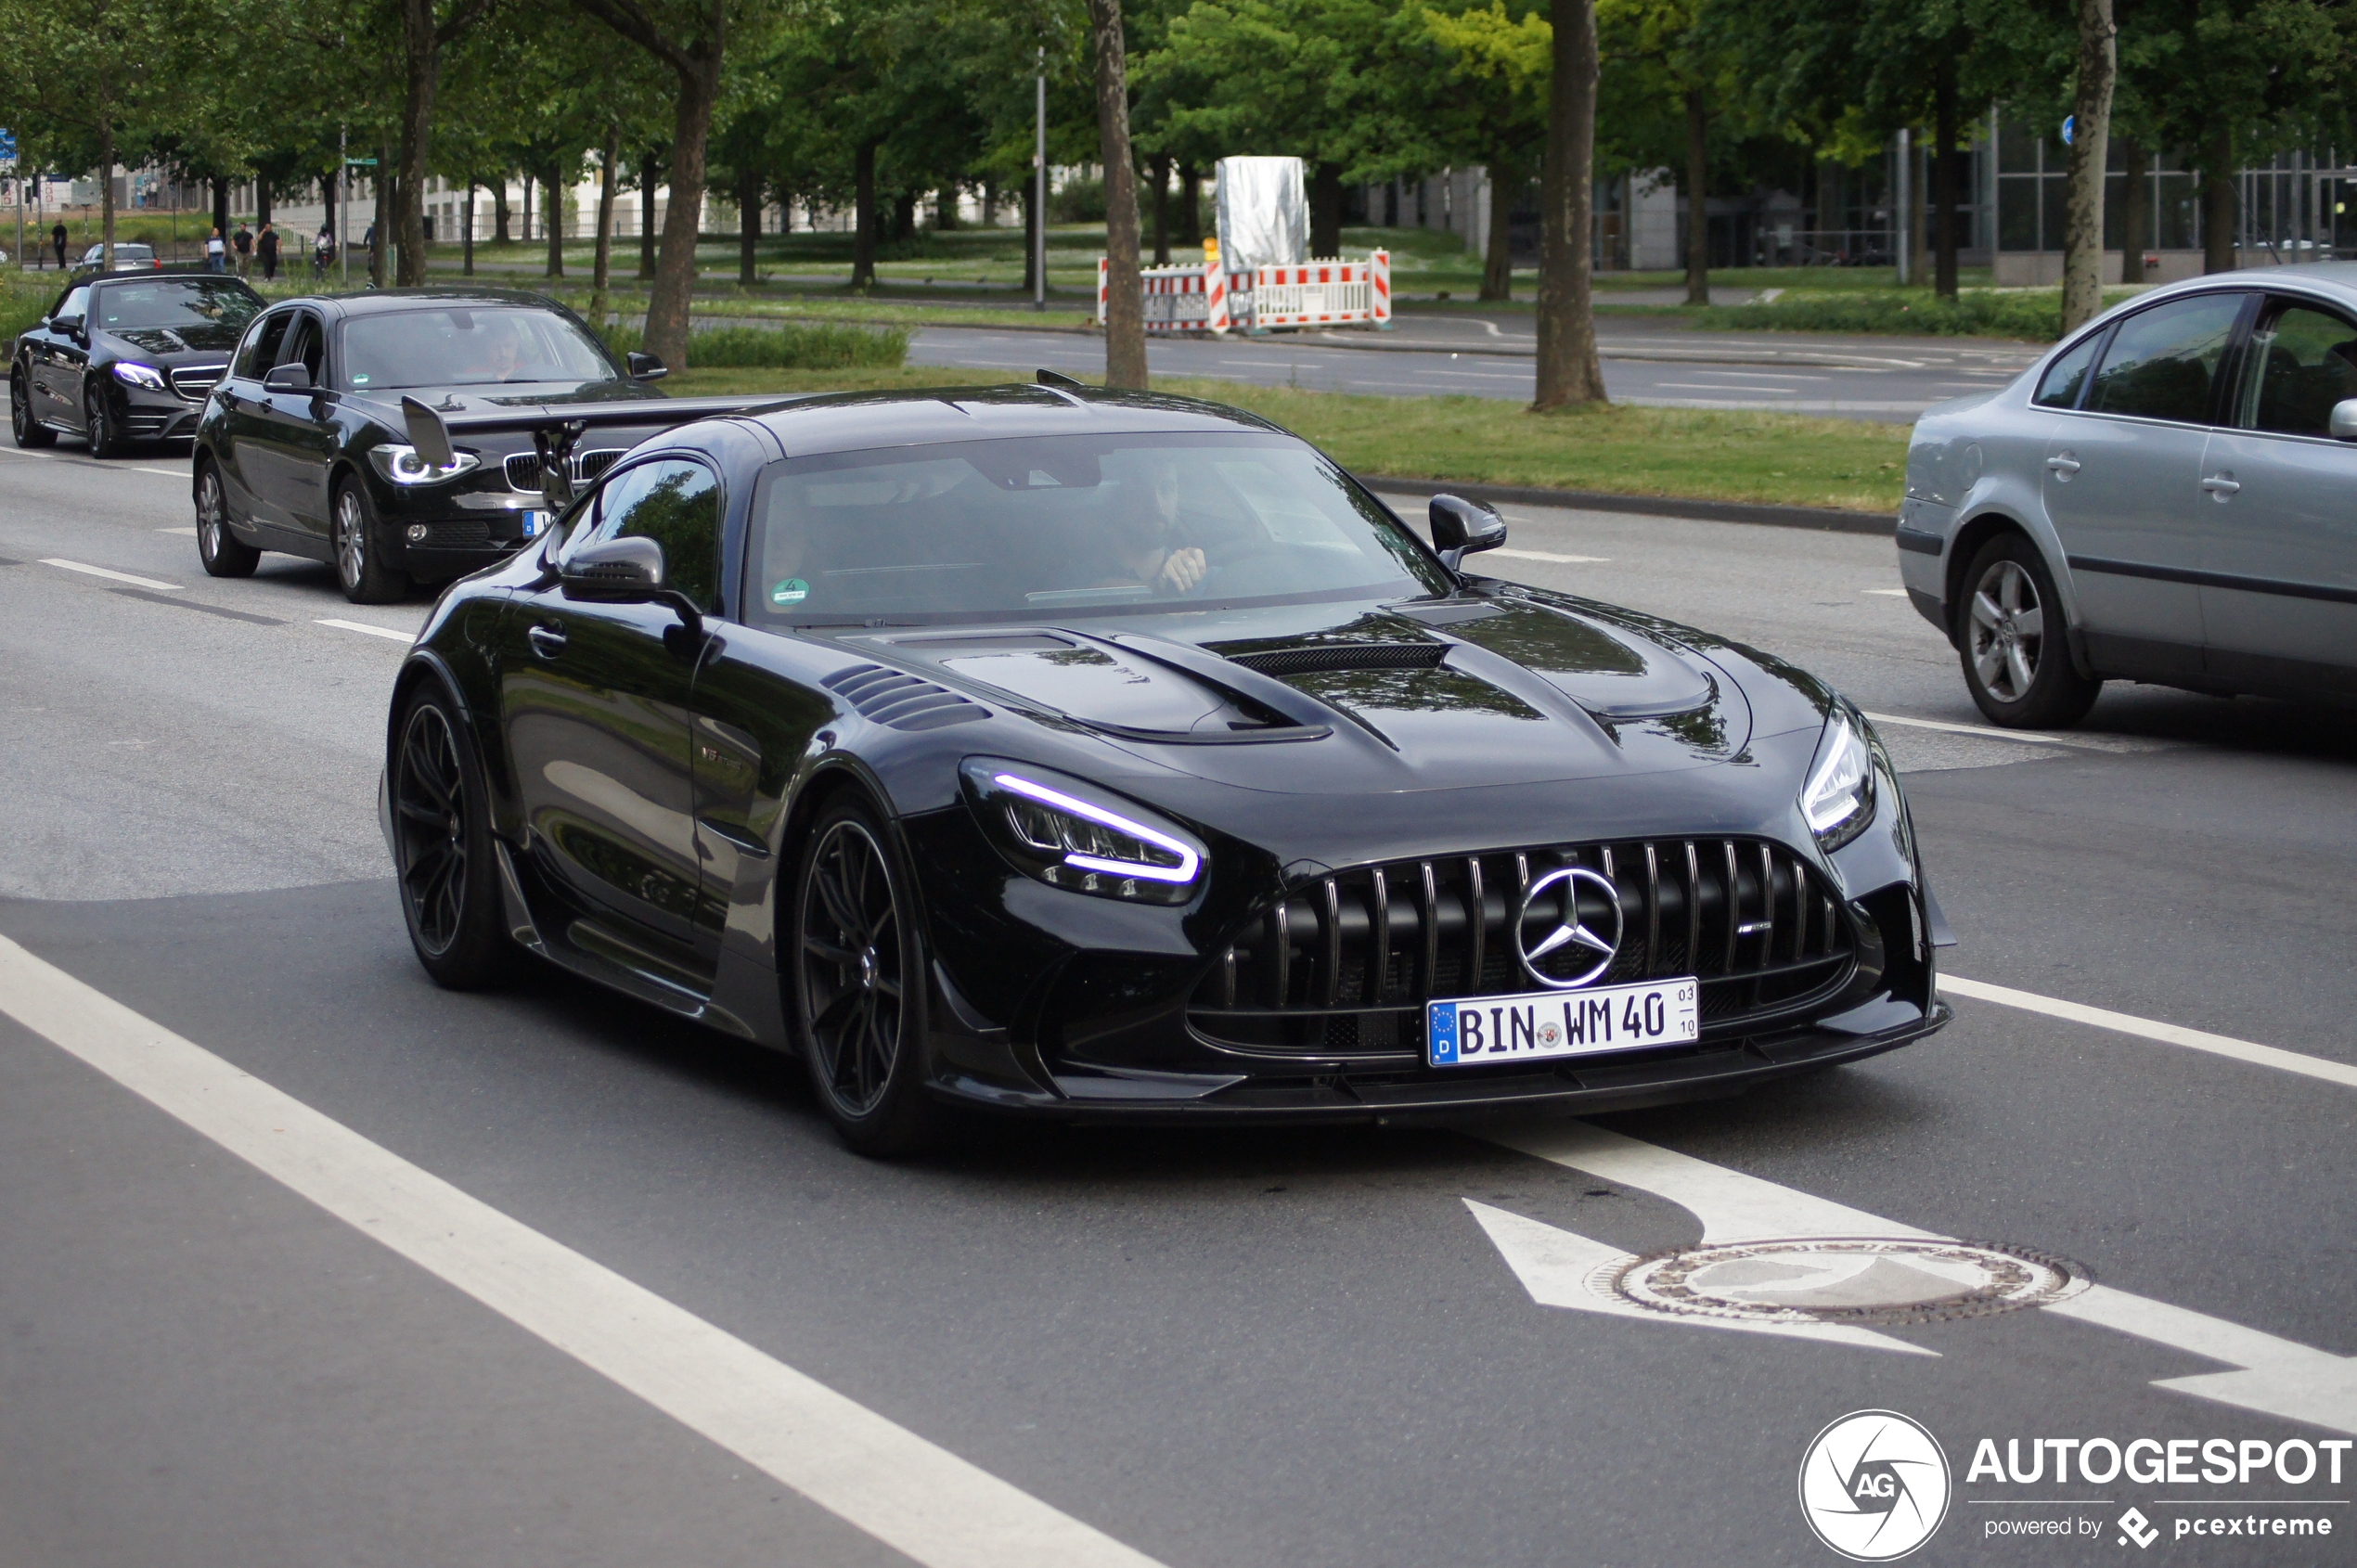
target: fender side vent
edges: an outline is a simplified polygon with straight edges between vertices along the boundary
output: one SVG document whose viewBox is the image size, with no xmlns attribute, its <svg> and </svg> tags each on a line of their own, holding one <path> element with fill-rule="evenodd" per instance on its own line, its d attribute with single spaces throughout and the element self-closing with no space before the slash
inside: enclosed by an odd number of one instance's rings
<svg viewBox="0 0 2357 1568">
<path fill-rule="evenodd" d="M 1232 654 L 1230 661 L 1271 676 L 1280 677 L 1326 672 L 1365 670 L 1412 670 L 1438 668 L 1449 651 L 1449 643 L 1436 642 L 1342 643 Z"/>
<path fill-rule="evenodd" d="M 989 717 L 989 709 L 936 684 L 907 673 L 873 664 L 855 665 L 824 678 L 820 684 L 845 699 L 865 719 L 901 730 L 922 730 Z"/>
</svg>

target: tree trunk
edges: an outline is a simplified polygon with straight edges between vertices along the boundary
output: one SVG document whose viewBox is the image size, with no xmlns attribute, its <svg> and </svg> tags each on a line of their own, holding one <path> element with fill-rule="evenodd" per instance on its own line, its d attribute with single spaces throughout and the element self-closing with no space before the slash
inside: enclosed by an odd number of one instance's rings
<svg viewBox="0 0 2357 1568">
<path fill-rule="evenodd" d="M 1545 411 L 1578 404 L 1607 402 L 1596 349 L 1591 297 L 1592 173 L 1599 60 L 1593 0 L 1557 0 L 1553 12 L 1552 64 L 1543 176 L 1542 257 L 1537 320 L 1536 409 Z"/>
<path fill-rule="evenodd" d="M 597 231 L 595 241 L 590 318 L 593 328 L 603 329 L 609 302 L 613 216 L 619 181 L 617 167 L 621 153 L 621 133 L 618 122 L 610 122 L 605 144 L 601 149 Z"/>
<path fill-rule="evenodd" d="M 705 190 L 707 140 L 718 94 L 722 64 L 722 44 L 717 34 L 687 52 L 687 68 L 678 70 L 679 86 L 668 185 L 670 197 L 644 333 L 646 349 L 674 368 L 687 368 L 692 296 L 696 279 L 696 249 Z"/>
<path fill-rule="evenodd" d="M 271 183 L 268 178 L 257 175 L 254 184 L 256 209 L 255 224 L 258 231 L 261 226 L 273 222 L 273 191 Z"/>
<path fill-rule="evenodd" d="M 2078 0 L 2078 81 L 2066 187 L 2065 242 L 2061 321 L 2066 335 L 2097 315 L 2102 309 L 2105 200 L 2112 101 L 2117 68 L 2117 34 L 2112 0 Z"/>
<path fill-rule="evenodd" d="M 1024 217 L 1024 290 L 1027 297 L 1035 293 L 1038 281 L 1040 204 L 1037 198 L 1037 181 L 1036 176 L 1024 184 L 1022 200 Z"/>
<path fill-rule="evenodd" d="M 2144 281 L 2144 251 L 2150 239 L 2150 159 L 2145 149 L 2132 139 L 2124 137 L 2119 142 L 2125 174 L 2120 215 L 2123 284 L 2139 284 Z"/>
<path fill-rule="evenodd" d="M 1197 165 L 1189 161 L 1180 165 L 1180 237 L 1182 243 L 1199 247 L 1204 238 L 1201 206 L 1202 174 Z"/>
<path fill-rule="evenodd" d="M 998 191 L 995 178 L 985 175 L 981 188 L 981 225 L 985 229 L 997 227 L 998 218 Z"/>
<path fill-rule="evenodd" d="M 1310 224 L 1309 245 L 1312 257 L 1333 258 L 1340 255 L 1343 198 L 1342 165 L 1321 161 L 1312 164 L 1309 192 Z"/>
<path fill-rule="evenodd" d="M 494 187 L 495 243 L 502 246 L 512 243 L 511 227 L 513 215 L 508 197 L 508 176 L 503 171 Z"/>
<path fill-rule="evenodd" d="M 1956 145 L 1959 133 L 1955 50 L 1943 53 L 1935 79 L 1935 127 L 1931 174 L 1933 202 L 1935 290 L 1937 297 L 1953 302 L 1957 295 L 1957 253 L 1960 242 L 1957 206 L 1962 154 Z M 2101 0 L 2107 12 L 2110 0 Z"/>
<path fill-rule="evenodd" d="M 1709 304 L 1707 201 L 1708 166 L 1708 98 L 1703 89 L 1694 86 L 1685 93 L 1686 143 L 1686 181 L 1689 211 L 1685 251 L 1686 304 L 1695 306 Z"/>
<path fill-rule="evenodd" d="M 213 228 L 221 234 L 226 243 L 231 228 L 229 209 L 230 201 L 230 180 L 225 176 L 214 176 L 209 181 Z"/>
<path fill-rule="evenodd" d="M 855 150 L 854 256 L 851 287 L 856 290 L 869 289 L 874 285 L 875 238 L 877 225 L 875 179 L 876 141 L 863 141 Z"/>
<path fill-rule="evenodd" d="M 476 186 L 470 176 L 464 199 L 462 223 L 462 275 L 468 276 L 474 276 L 474 239 Z"/>
<path fill-rule="evenodd" d="M 651 281 L 656 268 L 656 248 L 655 199 L 658 171 L 663 161 L 660 151 L 652 151 L 639 162 L 640 196 L 640 234 L 638 279 Z"/>
<path fill-rule="evenodd" d="M 1494 148 L 1486 166 L 1488 181 L 1490 212 L 1487 231 L 1484 274 L 1477 297 L 1483 301 L 1503 302 L 1512 300 L 1512 212 L 1521 181 L 1508 153 Z"/>
<path fill-rule="evenodd" d="M 114 260 L 116 212 L 113 190 L 113 174 L 115 157 L 115 127 L 111 116 L 104 116 L 99 122 L 101 160 L 100 169 L 102 206 L 101 243 L 103 247 L 101 260 L 103 269 L 111 271 Z"/>
<path fill-rule="evenodd" d="M 1121 0 L 1089 0 L 1095 62 L 1095 84 L 1106 204 L 1107 287 L 1106 304 L 1106 384 L 1109 388 L 1144 390 L 1148 385 L 1140 254 L 1139 214 L 1129 133 L 1125 38 Z"/>
<path fill-rule="evenodd" d="M 572 191 L 561 169 L 552 165 L 544 185 L 544 226 L 547 232 L 547 254 L 545 276 L 550 278 L 564 277 L 563 245 L 566 210 L 571 204 Z"/>
<path fill-rule="evenodd" d="M 749 289 L 757 283 L 757 248 L 761 231 L 763 179 L 757 171 L 748 168 L 738 171 L 737 197 L 740 212 L 740 284 Z"/>
<path fill-rule="evenodd" d="M 405 89 L 400 135 L 400 176 L 397 224 L 399 244 L 397 283 L 407 288 L 424 284 L 426 273 L 426 255 L 422 210 L 432 112 L 438 86 L 441 42 L 437 32 L 434 0 L 401 0 L 405 76 Z"/>
<path fill-rule="evenodd" d="M 387 281 L 385 263 L 389 243 L 388 230 L 392 206 L 392 193 L 389 176 L 390 149 L 380 143 L 378 148 L 378 161 L 372 184 L 373 199 L 371 231 L 372 237 L 367 258 L 367 272 L 370 287 L 382 289 Z"/>
<path fill-rule="evenodd" d="M 2230 124 L 2222 120 L 2209 135 L 2205 154 L 2201 194 L 2205 275 L 2235 270 L 2236 263 L 2236 192 L 2235 186 L 2234 134 Z"/>
<path fill-rule="evenodd" d="M 946 233 L 958 228 L 958 212 L 960 190 L 956 182 L 945 184 L 935 193 L 934 214 L 934 228 L 937 233 Z"/>
<path fill-rule="evenodd" d="M 534 177 L 527 170 L 522 178 L 522 200 L 519 214 L 519 239 L 527 244 L 531 241 L 535 183 Z"/>
<path fill-rule="evenodd" d="M 895 205 L 892 239 L 897 246 L 914 242 L 918 232 L 918 217 L 922 192 L 910 189 L 901 192 Z"/>
<path fill-rule="evenodd" d="M 1155 154 L 1148 160 L 1152 188 L 1154 254 L 1154 265 L 1166 266 L 1171 261 L 1169 196 L 1168 189 L 1172 161 L 1167 154 Z"/>
</svg>

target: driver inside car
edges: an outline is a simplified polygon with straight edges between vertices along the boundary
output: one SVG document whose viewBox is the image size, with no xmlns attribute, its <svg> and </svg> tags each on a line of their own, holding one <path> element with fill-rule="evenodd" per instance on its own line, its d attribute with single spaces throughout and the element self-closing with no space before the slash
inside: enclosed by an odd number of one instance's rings
<svg viewBox="0 0 2357 1568">
<path fill-rule="evenodd" d="M 1160 456 L 1145 458 L 1116 497 L 1109 541 L 1115 566 L 1107 586 L 1140 584 L 1157 595 L 1184 595 L 1202 584 L 1210 568 L 1204 550 L 1192 544 L 1180 514 L 1180 480 L 1176 461 Z"/>
</svg>

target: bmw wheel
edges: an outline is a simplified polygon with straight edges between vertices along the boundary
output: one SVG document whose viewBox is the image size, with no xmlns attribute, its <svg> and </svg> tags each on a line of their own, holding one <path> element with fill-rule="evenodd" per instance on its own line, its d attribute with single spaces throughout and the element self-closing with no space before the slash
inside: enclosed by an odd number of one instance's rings
<svg viewBox="0 0 2357 1568">
<path fill-rule="evenodd" d="M 933 1137 L 939 1114 L 921 1086 L 925 983 L 906 880 L 873 814 L 847 799 L 824 810 L 805 841 L 794 900 L 792 979 L 796 1037 L 819 1101 L 844 1143 L 864 1154 L 891 1154 L 913 1150 Z"/>
<path fill-rule="evenodd" d="M 332 514 L 331 545 L 339 580 L 348 599 L 355 603 L 385 603 L 399 599 L 407 588 L 406 575 L 381 566 L 366 499 L 358 483 L 348 480 L 336 490 Z"/>
<path fill-rule="evenodd" d="M 1968 588 L 1959 610 L 1959 648 L 1964 677 L 1977 706 L 1993 722 L 2009 727 L 2067 728 L 2082 719 L 2100 692 L 2102 680 L 2081 675 L 2073 665 L 2067 646 L 2060 602 L 2046 564 L 2034 545 L 2017 533 L 2006 533 L 1990 541 L 1975 557 L 1963 578 Z"/>
<path fill-rule="evenodd" d="M 95 386 L 84 393 L 84 432 L 89 456 L 104 460 L 118 456 L 124 450 L 125 443 L 116 426 L 103 394 Z"/>
<path fill-rule="evenodd" d="M 29 387 L 23 373 L 11 375 L 9 386 L 12 436 L 19 448 L 36 449 L 54 446 L 57 434 L 36 418 L 31 405 Z"/>
<path fill-rule="evenodd" d="M 217 469 L 211 461 L 200 461 L 195 486 L 196 526 L 201 563 L 209 575 L 226 578 L 249 577 L 255 569 L 262 552 L 236 538 L 228 524 L 225 494 Z"/>
<path fill-rule="evenodd" d="M 441 688 L 429 682 L 420 688 L 404 715 L 389 775 L 396 866 L 405 919 L 418 958 L 436 983 L 454 989 L 477 989 L 500 978 L 512 960 L 514 949 L 501 924 L 500 900 L 488 814 L 487 790 L 455 706 Z"/>
</svg>

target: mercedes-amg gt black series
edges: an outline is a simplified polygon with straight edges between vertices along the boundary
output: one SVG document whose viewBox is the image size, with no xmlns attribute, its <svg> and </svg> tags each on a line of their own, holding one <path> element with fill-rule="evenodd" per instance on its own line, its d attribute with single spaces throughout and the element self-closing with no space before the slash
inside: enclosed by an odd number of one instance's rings
<svg viewBox="0 0 2357 1568">
<path fill-rule="evenodd" d="M 213 274 L 144 272 L 131 275 L 101 274 L 74 282 L 60 293 L 41 322 L 17 338 L 8 375 L 12 436 L 19 448 L 48 448 L 61 434 L 82 437 L 95 457 L 116 456 L 136 443 L 187 440 L 192 436 L 207 395 L 224 374 L 234 344 L 264 304 L 260 297 L 235 277 Z"/>
<path fill-rule="evenodd" d="M 1085 390 L 1043 374 L 1042 385 L 818 397 L 704 420 L 646 442 L 607 470 L 537 546 L 445 592 L 398 675 L 380 809 L 417 955 L 447 985 L 484 984 L 523 949 L 690 1020 L 804 1057 L 823 1108 L 855 1148 L 908 1148 L 955 1105 L 1060 1117 L 1384 1119 L 1548 1104 L 1605 1109 L 1714 1094 L 1898 1047 L 1942 1025 L 1932 950 L 1944 937 L 1889 760 L 1859 711 L 1808 674 L 1724 639 L 1580 598 L 1471 574 L 1464 559 L 1506 538 L 1497 513 L 1448 495 L 1432 501 L 1430 545 L 1309 444 L 1244 412 L 1175 398 Z"/>
<path fill-rule="evenodd" d="M 246 577 L 267 549 L 333 563 L 346 596 L 357 603 L 398 599 L 413 582 L 435 584 L 496 562 L 535 538 L 554 513 L 543 457 L 550 405 L 569 405 L 569 424 L 597 430 L 597 439 L 570 451 L 560 496 L 651 433 L 712 411 L 689 400 L 668 400 L 650 383 L 665 373 L 654 356 L 633 353 L 622 364 L 577 316 L 557 302 L 526 293 L 431 289 L 292 300 L 254 318 L 196 429 L 193 488 L 200 562 L 213 576 Z M 443 468 L 421 461 L 402 410 L 405 397 L 469 421 L 470 444 Z"/>
</svg>

